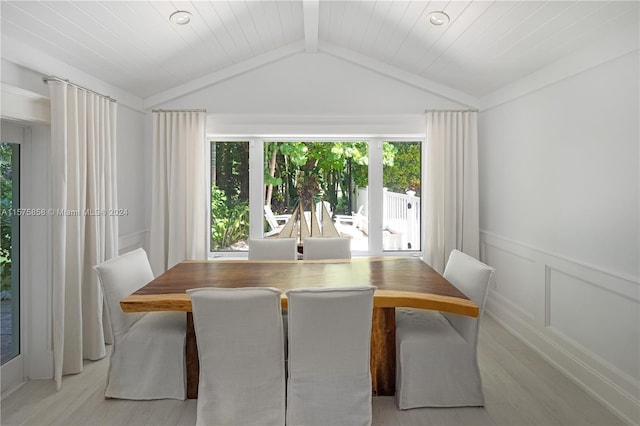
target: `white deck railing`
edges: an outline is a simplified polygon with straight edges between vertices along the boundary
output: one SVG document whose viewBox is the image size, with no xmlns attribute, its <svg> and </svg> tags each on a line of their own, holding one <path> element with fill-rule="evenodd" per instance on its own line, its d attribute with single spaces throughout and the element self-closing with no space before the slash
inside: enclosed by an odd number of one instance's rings
<svg viewBox="0 0 640 426">
<path fill-rule="evenodd" d="M 414 191 L 409 191 L 405 194 L 392 192 L 384 189 L 383 202 L 383 229 L 385 231 L 383 242 L 383 248 L 386 250 L 420 250 L 420 230 L 421 206 L 420 197 L 416 196 Z M 357 200 L 358 204 L 364 206 L 363 214 L 368 215 L 368 188 L 358 188 Z"/>
</svg>

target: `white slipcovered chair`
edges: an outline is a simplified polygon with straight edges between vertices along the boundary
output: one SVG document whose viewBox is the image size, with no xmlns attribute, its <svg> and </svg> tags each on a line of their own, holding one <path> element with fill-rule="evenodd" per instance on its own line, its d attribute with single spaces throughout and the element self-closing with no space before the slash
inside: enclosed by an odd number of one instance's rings
<svg viewBox="0 0 640 426">
<path fill-rule="evenodd" d="M 185 355 L 186 317 L 184 313 L 174 312 L 124 313 L 120 306 L 120 300 L 140 289 L 154 278 L 146 253 L 143 249 L 137 249 L 95 266 L 105 297 L 114 338 L 110 361 L 105 397 L 111 398 L 143 400 L 158 399 L 185 399 Z"/>
<path fill-rule="evenodd" d="M 284 342 L 281 313 L 281 291 L 273 288 L 200 288 L 186 291 L 191 298 L 200 367 L 196 425 L 285 425 L 285 387 Z"/>
<path fill-rule="evenodd" d="M 250 260 L 297 260 L 297 240 L 294 238 L 275 238 L 273 239 L 253 239 L 248 242 L 249 249 L 248 258 Z"/>
<path fill-rule="evenodd" d="M 374 287 L 351 287 L 347 288 L 335 288 L 295 289 L 287 292 L 289 308 L 289 344 L 287 398 L 287 425 L 370 425 L 372 419 L 370 359 L 371 328 Z"/>
<path fill-rule="evenodd" d="M 334 238 L 308 237 L 303 240 L 303 256 L 304 260 L 337 259 L 351 259 L 351 240 L 348 238 Z"/>
<path fill-rule="evenodd" d="M 477 342 L 479 322 L 483 312 L 488 288 L 494 269 L 459 251 L 452 250 L 443 276 L 480 307 L 478 318 L 448 313 L 416 309 L 399 309 L 396 313 L 396 349 L 397 357 L 396 392 L 399 409 L 426 407 L 484 406 L 484 398 L 481 379 L 477 359 Z"/>
</svg>

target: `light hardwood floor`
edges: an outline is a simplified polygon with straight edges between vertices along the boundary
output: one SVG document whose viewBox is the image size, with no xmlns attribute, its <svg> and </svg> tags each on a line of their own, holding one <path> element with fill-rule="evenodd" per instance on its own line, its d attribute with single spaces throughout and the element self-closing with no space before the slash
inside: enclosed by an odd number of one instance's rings
<svg viewBox="0 0 640 426">
<path fill-rule="evenodd" d="M 485 408 L 453 408 L 398 410 L 394 397 L 377 397 L 373 399 L 373 424 L 389 426 L 416 425 L 545 425 L 623 425 L 622 421 L 546 362 L 487 315 L 482 319 L 479 343 L 479 358 L 486 400 Z M 64 377 L 62 391 L 56 392 L 53 380 L 29 382 L 3 399 L 0 404 L 0 425 L 59 425 L 72 426 L 101 425 L 194 425 L 196 417 L 196 400 L 178 401 L 172 400 L 142 401 L 105 400 L 103 395 L 108 359 L 95 362 L 87 362 L 83 374 Z"/>
</svg>

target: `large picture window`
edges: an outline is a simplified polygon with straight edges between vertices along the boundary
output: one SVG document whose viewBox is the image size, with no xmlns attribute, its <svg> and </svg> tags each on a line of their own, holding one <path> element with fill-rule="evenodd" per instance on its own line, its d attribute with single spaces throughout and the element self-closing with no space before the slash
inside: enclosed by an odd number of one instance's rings
<svg viewBox="0 0 640 426">
<path fill-rule="evenodd" d="M 271 140 L 211 141 L 211 251 L 219 255 L 247 251 L 248 238 L 278 238 L 284 236 L 299 236 L 303 221 L 311 234 L 318 233 L 323 236 L 337 235 L 351 239 L 351 248 L 354 255 L 393 253 L 413 253 L 421 251 L 421 225 L 422 141 L 380 140 L 343 140 Z M 296 228 L 286 223 L 296 221 Z M 302 222 L 299 215 L 305 215 Z"/>
</svg>

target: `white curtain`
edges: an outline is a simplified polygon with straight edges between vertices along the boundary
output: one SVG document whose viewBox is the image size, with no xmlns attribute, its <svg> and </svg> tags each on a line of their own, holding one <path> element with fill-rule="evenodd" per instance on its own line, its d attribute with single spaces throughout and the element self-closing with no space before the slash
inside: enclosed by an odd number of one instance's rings
<svg viewBox="0 0 640 426">
<path fill-rule="evenodd" d="M 207 224 L 207 192 L 207 153 L 205 137 L 206 121 L 206 113 L 190 111 L 164 111 L 154 112 L 153 125 L 152 205 L 150 239 L 150 260 L 155 276 L 184 260 L 203 260 L 207 258 L 207 251 L 209 234 Z"/>
<path fill-rule="evenodd" d="M 477 112 L 434 111 L 426 113 L 426 136 L 428 148 L 425 161 L 427 172 L 426 197 L 427 201 L 426 222 L 426 240 L 425 261 L 441 274 L 452 249 L 457 249 L 477 258 L 479 257 L 479 211 L 478 176 Z"/>
<path fill-rule="evenodd" d="M 93 266 L 117 255 L 118 249 L 118 221 L 112 210 L 117 208 L 116 163 L 116 103 L 104 97 L 59 81 L 49 81 L 51 105 L 51 182 L 52 199 L 50 212 L 52 229 L 52 276 L 54 376 L 59 390 L 63 374 L 72 374 L 82 371 L 84 358 L 95 360 L 105 356 L 105 337 L 111 339 L 108 321 L 103 321 L 103 296 Z"/>
</svg>

